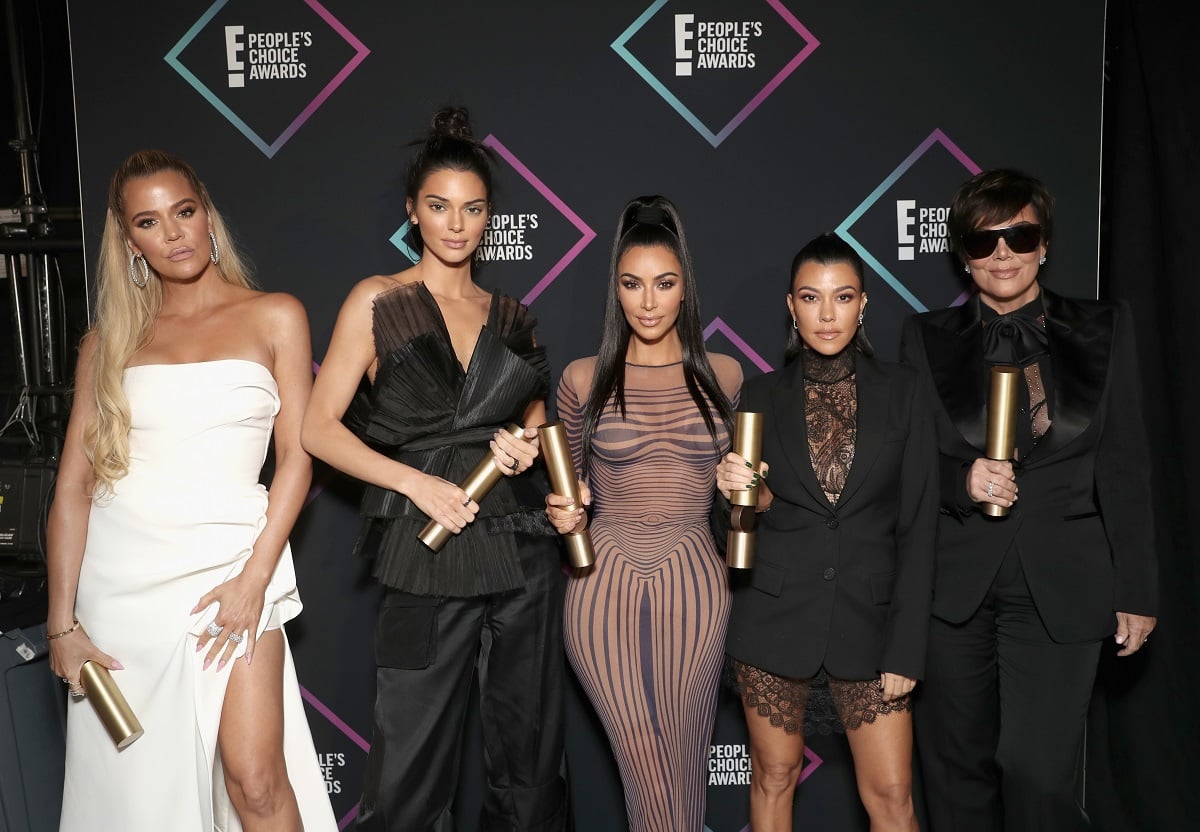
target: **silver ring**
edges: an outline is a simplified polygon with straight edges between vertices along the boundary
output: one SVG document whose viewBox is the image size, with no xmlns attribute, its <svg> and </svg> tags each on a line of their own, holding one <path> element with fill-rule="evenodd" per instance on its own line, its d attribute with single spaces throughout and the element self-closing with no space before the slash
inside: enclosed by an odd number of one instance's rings
<svg viewBox="0 0 1200 832">
<path fill-rule="evenodd" d="M 245 636 L 240 633 L 230 633 L 228 640 L 236 644 L 241 644 L 244 640 Z"/>
<path fill-rule="evenodd" d="M 471 499 L 469 496 L 462 504 L 463 508 L 469 506 Z"/>
<path fill-rule="evenodd" d="M 994 496 L 994 491 L 995 483 L 992 481 L 988 481 L 987 496 L 990 498 Z"/>
<path fill-rule="evenodd" d="M 211 637 L 216 637 L 225 629 L 214 621 L 208 624 L 206 628 L 207 634 Z"/>
</svg>

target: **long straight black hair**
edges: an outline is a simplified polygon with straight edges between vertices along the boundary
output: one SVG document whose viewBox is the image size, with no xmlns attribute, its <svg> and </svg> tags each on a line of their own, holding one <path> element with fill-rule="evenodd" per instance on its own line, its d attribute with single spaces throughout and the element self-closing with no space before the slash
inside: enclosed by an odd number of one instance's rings
<svg viewBox="0 0 1200 832">
<path fill-rule="evenodd" d="M 641 246 L 667 248 L 681 263 L 684 295 L 675 326 L 682 344 L 682 367 L 686 385 L 712 437 L 717 456 L 724 452 L 718 445 L 714 410 L 728 431 L 732 433 L 732 408 L 719 383 L 708 359 L 703 339 L 697 283 L 683 225 L 676 208 L 670 200 L 661 196 L 643 196 L 630 201 L 621 212 L 612 249 L 603 329 L 591 388 L 583 416 L 582 451 L 582 473 L 585 477 L 589 469 L 593 436 L 605 408 L 609 406 L 626 416 L 625 387 L 626 355 L 632 331 L 626 319 L 619 298 L 619 261 L 630 249 Z"/>
</svg>

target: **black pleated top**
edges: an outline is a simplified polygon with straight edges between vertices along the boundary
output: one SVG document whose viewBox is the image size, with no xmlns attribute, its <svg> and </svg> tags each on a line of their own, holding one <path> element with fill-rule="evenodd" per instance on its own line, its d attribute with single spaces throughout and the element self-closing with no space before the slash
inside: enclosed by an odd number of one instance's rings
<svg viewBox="0 0 1200 832">
<path fill-rule="evenodd" d="M 437 301 L 422 283 L 409 283 L 382 292 L 374 300 L 373 329 L 379 369 L 356 428 L 372 448 L 425 472 L 459 484 L 489 450 L 488 444 L 495 431 L 512 422 L 522 423 L 527 405 L 548 395 L 549 365 L 534 336 L 535 319 L 526 307 L 510 297 L 494 292 L 486 322 L 466 369 L 460 365 Z M 375 560 L 373 575 L 384 585 L 417 595 L 468 597 L 507 591 L 525 583 L 516 550 L 515 533 L 554 534 L 544 515 L 544 495 L 550 490 L 540 465 L 516 477 L 504 477 L 482 501 L 476 519 L 435 554 L 416 538 L 428 519 L 404 494 L 368 484 L 360 511 L 365 521 L 355 551 Z"/>
</svg>

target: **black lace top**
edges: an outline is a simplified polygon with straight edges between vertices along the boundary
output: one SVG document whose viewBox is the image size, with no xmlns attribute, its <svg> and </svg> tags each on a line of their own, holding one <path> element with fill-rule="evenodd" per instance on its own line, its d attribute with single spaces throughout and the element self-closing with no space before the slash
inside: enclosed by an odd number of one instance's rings
<svg viewBox="0 0 1200 832">
<path fill-rule="evenodd" d="M 487 320 L 466 369 L 459 364 L 437 301 L 422 283 L 410 283 L 380 293 L 374 301 L 373 333 L 379 365 L 358 429 L 365 442 L 390 457 L 452 482 L 460 483 L 486 452 L 493 432 L 511 422 L 521 422 L 529 402 L 545 398 L 549 389 L 549 365 L 534 336 L 535 318 L 516 299 L 494 293 Z M 503 478 L 480 504 L 477 519 L 435 554 L 416 538 L 428 519 L 404 494 L 368 484 L 361 508 L 365 523 L 355 550 L 375 559 L 374 576 L 383 584 L 412 594 L 467 597 L 511 590 L 524 584 L 513 532 L 554 533 L 544 518 L 544 496 L 550 489 L 537 465 L 520 476 Z"/>
<path fill-rule="evenodd" d="M 818 482 L 832 505 L 838 502 L 854 459 L 857 421 L 857 402 L 853 348 L 845 349 L 833 356 L 826 356 L 804 346 L 801 353 L 804 380 L 806 427 L 811 461 Z"/>
</svg>

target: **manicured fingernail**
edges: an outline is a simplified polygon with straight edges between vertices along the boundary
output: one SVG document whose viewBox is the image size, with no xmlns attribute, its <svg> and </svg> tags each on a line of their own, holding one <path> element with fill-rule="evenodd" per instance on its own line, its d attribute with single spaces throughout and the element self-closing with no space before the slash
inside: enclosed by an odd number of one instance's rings
<svg viewBox="0 0 1200 832">
<path fill-rule="evenodd" d="M 754 483 L 750 483 L 746 485 L 746 489 L 748 490 L 753 488 L 754 487 Z"/>
<path fill-rule="evenodd" d="M 124 670 L 123 666 L 118 660 L 113 660 L 110 666 L 110 669 L 119 670 Z"/>
<path fill-rule="evenodd" d="M 753 466 L 749 461 L 745 461 L 745 464 L 747 468 L 753 468 Z"/>
<path fill-rule="evenodd" d="M 245 654 L 245 660 L 248 667 L 251 663 L 252 659 L 252 654 L 248 652 L 248 653 Z"/>
<path fill-rule="evenodd" d="M 228 661 L 224 659 L 222 659 L 218 662 L 217 669 L 218 672 L 223 669 L 227 662 Z"/>
<path fill-rule="evenodd" d="M 1115 640 L 1117 644 L 1124 644 L 1127 637 L 1120 635 L 1115 636 Z"/>
<path fill-rule="evenodd" d="M 202 670 L 207 670 L 212 662 L 212 658 L 206 658 L 202 665 Z"/>
<path fill-rule="evenodd" d="M 195 647 L 195 652 L 199 652 L 205 647 L 205 643 L 202 642 L 198 642 L 196 648 Z"/>
</svg>

